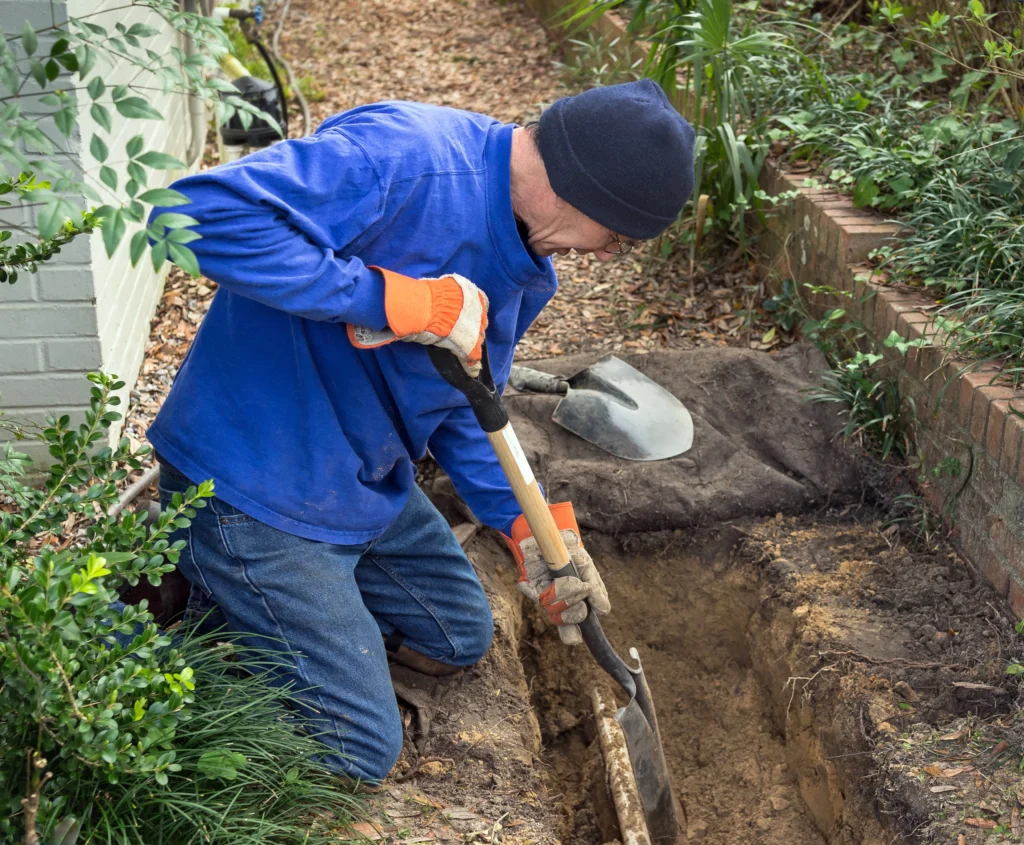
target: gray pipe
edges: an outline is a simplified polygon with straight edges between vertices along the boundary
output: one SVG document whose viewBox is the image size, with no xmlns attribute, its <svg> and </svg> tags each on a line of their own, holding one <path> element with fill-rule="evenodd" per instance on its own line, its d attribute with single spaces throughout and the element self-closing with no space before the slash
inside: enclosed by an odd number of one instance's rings
<svg viewBox="0 0 1024 845">
<path fill-rule="evenodd" d="M 205 146 L 207 127 L 206 108 L 204 100 L 197 96 L 189 96 L 188 103 L 191 131 L 190 140 L 186 157 L 186 164 L 190 170 L 195 169 L 202 157 Z M 194 13 L 198 11 L 207 16 L 211 15 L 213 0 L 182 0 L 182 11 Z M 185 43 L 185 49 L 186 55 L 193 55 L 195 51 L 195 45 L 192 38 L 186 36 Z"/>
</svg>

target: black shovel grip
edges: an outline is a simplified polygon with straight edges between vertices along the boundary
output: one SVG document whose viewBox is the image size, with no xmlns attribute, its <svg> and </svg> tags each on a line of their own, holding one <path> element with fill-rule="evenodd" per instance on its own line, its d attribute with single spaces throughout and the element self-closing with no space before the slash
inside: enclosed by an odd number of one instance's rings
<svg viewBox="0 0 1024 845">
<path fill-rule="evenodd" d="M 508 416 L 500 395 L 495 387 L 489 364 L 486 342 L 482 348 L 481 374 L 475 378 L 469 374 L 455 355 L 448 350 L 435 346 L 428 346 L 428 354 L 439 373 L 447 382 L 465 395 L 478 421 L 485 432 L 490 433 L 500 431 L 508 422 Z M 631 698 L 636 695 L 636 684 L 630 669 L 616 652 L 608 640 L 597 616 L 588 602 L 588 612 L 580 627 L 585 644 L 599 665 L 613 678 L 617 681 Z M 579 576 L 572 562 L 550 574 L 554 577 Z"/>
<path fill-rule="evenodd" d="M 438 372 L 446 382 L 465 395 L 478 421 L 485 433 L 493 433 L 501 430 L 508 422 L 508 416 L 494 382 L 490 367 L 487 347 L 485 342 L 482 347 L 481 374 L 475 378 L 469 374 L 456 355 L 450 351 L 437 346 L 427 346 L 428 355 Z"/>
</svg>

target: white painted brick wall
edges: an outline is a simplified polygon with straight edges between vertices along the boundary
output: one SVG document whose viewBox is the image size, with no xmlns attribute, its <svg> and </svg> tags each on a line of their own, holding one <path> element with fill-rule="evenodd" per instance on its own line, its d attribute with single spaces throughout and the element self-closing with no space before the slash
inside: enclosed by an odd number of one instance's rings
<svg viewBox="0 0 1024 845">
<path fill-rule="evenodd" d="M 0 410 L 10 417 L 42 424 L 47 413 L 69 413 L 78 422 L 88 403 L 90 386 L 84 374 L 97 368 L 118 375 L 126 382 L 119 411 L 126 409 L 128 389 L 136 380 L 141 365 L 150 322 L 161 293 L 167 265 L 161 273 L 154 273 L 146 255 L 137 268 L 130 267 L 128 244 L 138 225 L 130 225 L 119 250 L 108 259 L 100 233 L 77 239 L 32 275 L 24 274 L 15 285 L 0 285 Z M 128 26 L 138 21 L 167 31 L 168 39 L 152 41 L 164 49 L 178 37 L 160 18 L 146 8 L 126 9 L 123 0 L 0 0 L 0 28 L 9 35 L 21 32 L 27 19 L 37 29 L 73 16 L 90 15 L 89 20 L 113 30 L 115 21 Z M 184 160 L 192 137 L 186 98 L 149 90 L 145 99 L 166 117 L 166 121 L 136 121 L 116 127 L 112 137 L 101 132 L 110 150 L 109 163 L 117 169 L 119 188 L 128 180 L 123 163 L 125 143 L 136 134 L 142 134 L 147 149 L 163 150 Z M 88 113 L 91 101 L 87 95 L 79 98 L 79 126 L 60 157 L 66 165 L 80 171 L 84 164 L 90 174 L 88 181 L 110 201 L 114 198 L 92 173 L 99 174 L 86 150 L 93 133 L 99 130 Z M 0 210 L 0 228 L 25 227 L 34 232 L 36 222 L 32 209 L 10 208 Z M 109 85 L 134 80 L 135 84 L 160 87 L 126 65 L 103 70 Z M 180 172 L 150 171 L 149 187 L 162 187 L 184 174 Z M 23 440 L 15 447 L 45 461 L 43 445 Z M 40 38 L 40 51 L 54 39 Z M 115 120 L 117 111 L 106 101 Z"/>
</svg>

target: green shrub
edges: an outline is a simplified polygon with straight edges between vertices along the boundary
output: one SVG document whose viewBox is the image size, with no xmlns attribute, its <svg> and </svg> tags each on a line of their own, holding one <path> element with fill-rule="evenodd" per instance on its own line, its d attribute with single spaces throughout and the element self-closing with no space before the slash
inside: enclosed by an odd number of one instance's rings
<svg viewBox="0 0 1024 845">
<path fill-rule="evenodd" d="M 106 375 L 93 373 L 90 409 L 76 428 L 66 415 L 37 430 L 4 417 L 0 422 L 9 433 L 46 443 L 53 464 L 40 487 L 26 484 L 32 461 L 6 442 L 0 460 L 0 738 L 0 835 L 5 842 L 72 838 L 81 826 L 80 843 L 197 844 L 326 842 L 327 822 L 314 820 L 313 809 L 329 813 L 331 826 L 343 823 L 353 802 L 328 773 L 318 773 L 314 759 L 319 746 L 313 738 L 295 736 L 302 722 L 286 717 L 279 702 L 291 693 L 272 689 L 258 655 L 231 664 L 202 640 L 174 641 L 155 625 L 145 603 L 127 607 L 118 602 L 117 587 L 145 578 L 155 585 L 172 569 L 185 542 L 168 542 L 173 529 L 183 527 L 213 492 L 212 481 L 175 496 L 170 507 L 150 524 L 132 512 L 107 515 L 117 498 L 117 485 L 148 450 L 133 452 L 125 439 L 113 449 L 102 444 L 119 414 L 109 409 L 123 384 Z"/>
</svg>

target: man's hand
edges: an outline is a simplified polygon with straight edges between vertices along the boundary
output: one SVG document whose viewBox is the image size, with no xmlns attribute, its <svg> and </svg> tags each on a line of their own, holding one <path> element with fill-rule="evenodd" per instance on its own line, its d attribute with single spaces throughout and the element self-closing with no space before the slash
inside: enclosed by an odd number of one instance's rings
<svg viewBox="0 0 1024 845">
<path fill-rule="evenodd" d="M 469 280 L 454 273 L 440 278 L 414 279 L 382 268 L 371 267 L 383 274 L 385 281 L 385 312 L 389 327 L 381 332 L 349 326 L 349 337 L 358 348 L 374 348 L 396 340 L 403 340 L 442 347 L 454 353 L 474 378 L 480 372 L 482 347 L 488 322 L 487 316 L 488 300 L 485 294 Z"/>
<path fill-rule="evenodd" d="M 561 640 L 570 645 L 583 643 L 579 625 L 586 617 L 589 605 L 599 616 L 610 612 L 610 604 L 606 588 L 590 556 L 583 547 L 571 502 L 549 506 L 579 577 L 553 578 L 523 515 L 516 519 L 511 530 L 512 536 L 505 539 L 515 558 L 519 571 L 518 589 L 529 598 L 540 603 L 545 610 L 551 623 L 557 626 Z"/>
</svg>

